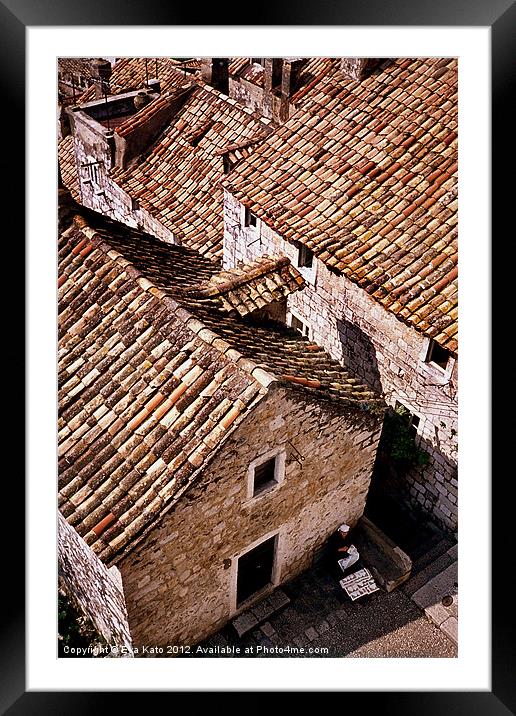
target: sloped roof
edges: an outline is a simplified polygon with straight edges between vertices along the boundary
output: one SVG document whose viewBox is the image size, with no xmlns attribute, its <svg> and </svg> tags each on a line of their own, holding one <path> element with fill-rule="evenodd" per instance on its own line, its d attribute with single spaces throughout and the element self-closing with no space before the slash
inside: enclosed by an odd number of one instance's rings
<svg viewBox="0 0 516 716">
<path fill-rule="evenodd" d="M 339 60 L 335 58 L 313 57 L 306 57 L 302 66 L 297 81 L 297 86 L 291 97 L 291 102 L 297 106 L 308 96 L 316 85 L 337 67 Z M 264 81 L 264 68 L 260 65 L 256 63 L 251 63 L 251 58 L 241 57 L 233 57 L 229 66 L 229 73 L 230 77 L 239 77 L 259 86 L 263 87 Z"/>
<path fill-rule="evenodd" d="M 138 133 L 141 129 L 144 126 L 165 109 L 170 106 L 181 97 L 186 97 L 190 89 L 187 84 L 183 87 L 174 88 L 173 92 L 162 94 L 152 100 L 148 100 L 149 103 L 144 106 L 135 113 L 123 118 L 120 124 L 115 128 L 115 132 L 121 137 L 126 138 Z M 142 92 L 143 95 L 145 99 L 145 93 Z"/>
<path fill-rule="evenodd" d="M 58 60 L 58 71 L 71 74 L 73 73 L 82 75 L 91 78 L 92 76 L 92 70 L 91 63 L 95 58 L 64 57 L 59 57 Z"/>
<path fill-rule="evenodd" d="M 224 187 L 287 240 L 302 242 L 333 270 L 345 274 L 401 319 L 455 353 L 457 347 L 457 61 L 451 58 L 385 60 L 378 70 L 360 82 L 343 77 L 338 69 L 324 72 L 292 118 L 268 137 L 223 180 Z"/>
<path fill-rule="evenodd" d="M 316 57 L 314 58 L 307 58 L 306 62 L 301 68 L 299 75 L 297 88 L 291 98 L 291 102 L 298 108 L 309 98 L 311 94 L 321 81 L 335 72 L 339 65 L 341 59 L 337 58 Z"/>
<path fill-rule="evenodd" d="M 191 250 L 168 244 L 81 208 L 81 213 L 59 239 L 59 508 L 68 521 L 103 560 L 118 560 L 151 523 L 186 490 L 202 466 L 206 465 L 232 430 L 276 382 L 321 400 L 337 410 L 354 408 L 368 411 L 382 409 L 383 402 L 322 350 L 291 329 L 275 324 L 260 326 L 226 313 L 216 297 L 193 297 L 187 290 L 209 281 L 216 269 L 212 263 Z"/>
<path fill-rule="evenodd" d="M 250 58 L 238 57 L 232 59 L 229 65 L 229 77 L 239 77 L 259 86 L 263 87 L 264 79 L 264 68 L 260 64 L 251 62 Z"/>
<path fill-rule="evenodd" d="M 164 57 L 157 58 L 131 57 L 119 58 L 113 68 L 109 81 L 110 93 L 116 95 L 145 87 L 147 79 L 158 79 L 160 83 L 160 89 L 162 93 L 166 93 L 183 84 L 191 78 L 192 74 L 184 71 L 179 61 Z M 81 102 L 91 101 L 95 99 L 95 90 L 92 86 L 81 98 Z"/>
<path fill-rule="evenodd" d="M 58 141 L 58 160 L 63 184 L 70 192 L 74 200 L 80 202 L 80 187 L 78 178 L 73 139 L 73 135 L 69 135 Z"/>
<path fill-rule="evenodd" d="M 219 183 L 223 175 L 223 161 L 221 155 L 236 143 L 247 146 L 269 134 L 269 127 L 245 108 L 208 86 L 194 86 L 187 100 L 160 137 L 142 160 L 126 169 L 113 169 L 111 178 L 188 247 L 199 251 L 212 260 L 220 260 L 223 249 L 223 191 Z"/>
<path fill-rule="evenodd" d="M 209 281 L 191 290 L 191 295 L 199 298 L 203 297 L 220 300 L 222 307 L 229 312 L 234 311 L 243 316 L 277 301 L 281 301 L 294 292 L 304 287 L 305 282 L 303 278 L 287 257 L 275 258 L 267 256 L 262 256 L 249 263 L 228 269 L 213 275 Z"/>
</svg>

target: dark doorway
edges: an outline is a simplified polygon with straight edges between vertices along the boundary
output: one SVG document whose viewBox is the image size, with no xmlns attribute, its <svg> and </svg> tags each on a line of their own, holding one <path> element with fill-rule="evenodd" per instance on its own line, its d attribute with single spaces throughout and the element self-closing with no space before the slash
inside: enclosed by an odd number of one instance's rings
<svg viewBox="0 0 516 716">
<path fill-rule="evenodd" d="M 272 582 L 272 576 L 276 542 L 276 536 L 274 536 L 243 555 L 238 560 L 237 585 L 237 606 L 257 592 Z"/>
</svg>

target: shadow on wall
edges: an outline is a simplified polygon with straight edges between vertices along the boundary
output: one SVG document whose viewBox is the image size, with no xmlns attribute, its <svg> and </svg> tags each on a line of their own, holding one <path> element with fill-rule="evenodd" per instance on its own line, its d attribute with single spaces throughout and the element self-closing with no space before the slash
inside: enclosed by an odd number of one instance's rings
<svg viewBox="0 0 516 716">
<path fill-rule="evenodd" d="M 456 518 L 453 513 L 456 508 L 447 495 L 442 496 L 441 489 L 451 486 L 450 479 L 457 480 L 457 467 L 455 462 L 441 452 L 439 444 L 432 444 L 413 433 L 409 425 L 404 427 L 402 419 L 396 416 L 392 408 L 387 411 L 374 467 L 368 499 L 368 507 L 376 506 L 375 517 L 379 520 L 382 512 L 381 505 L 396 503 L 402 511 L 408 512 L 419 523 L 431 523 L 444 533 L 456 531 Z M 356 325 L 343 318 L 336 321 L 344 362 L 375 391 L 383 394 L 383 389 L 374 346 L 369 337 Z M 388 534 L 395 528 L 395 524 L 389 525 L 389 508 L 383 510 L 387 515 L 382 528 Z M 439 503 L 444 503 L 445 508 L 452 513 L 452 517 L 440 513 Z M 436 474 L 442 475 L 444 484 L 436 482 Z"/>
<path fill-rule="evenodd" d="M 337 320 L 337 326 L 338 334 L 342 349 L 342 353 L 344 362 L 349 365 L 351 369 L 357 372 L 358 377 L 366 381 L 370 388 L 379 393 L 383 393 L 383 388 L 378 367 L 375 348 L 369 337 L 356 325 L 347 320 L 342 318 Z"/>
<path fill-rule="evenodd" d="M 386 533 L 394 537 L 402 521 L 399 514 L 388 508 L 389 504 L 397 503 L 399 509 L 421 526 L 429 523 L 446 535 L 456 531 L 456 506 L 451 501 L 450 495 L 442 495 L 440 490 L 447 487 L 451 490 L 455 489 L 451 484 L 451 480 L 457 480 L 457 465 L 436 446 L 420 437 L 412 438 L 413 452 L 409 457 L 407 436 L 403 436 L 400 442 L 393 441 L 389 429 L 389 415 L 386 416 L 373 471 L 366 509 Z M 443 514 L 440 510 L 440 505 L 452 513 L 451 517 Z M 444 477 L 444 484 L 436 481 L 436 473 Z M 407 449 L 407 456 L 403 455 L 403 449 Z M 401 545 L 403 540 L 398 536 Z"/>
</svg>

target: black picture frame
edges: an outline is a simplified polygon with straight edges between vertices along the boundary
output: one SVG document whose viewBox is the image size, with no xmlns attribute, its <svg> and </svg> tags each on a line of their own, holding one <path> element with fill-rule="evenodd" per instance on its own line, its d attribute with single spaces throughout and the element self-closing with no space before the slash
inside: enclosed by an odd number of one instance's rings
<svg viewBox="0 0 516 716">
<path fill-rule="evenodd" d="M 514 74 L 513 36 L 516 25 L 516 8 L 510 0 L 485 0 L 466 3 L 462 0 L 404 1 L 371 0 L 367 3 L 304 2 L 291 1 L 260 6 L 258 24 L 251 16 L 243 17 L 244 7 L 236 7 L 231 14 L 231 5 L 205 7 L 202 12 L 203 26 L 231 25 L 412 26 L 490 27 L 492 42 L 492 137 L 507 136 L 509 115 L 511 78 Z M 24 115 L 25 97 L 25 29 L 30 26 L 121 25 L 151 26 L 162 25 L 195 25 L 199 15 L 198 6 L 167 4 L 160 0 L 126 0 L 122 3 L 108 0 L 86 0 L 73 4 L 68 0 L 0 0 L 0 74 L 4 109 L 9 107 L 9 118 L 17 117 L 17 128 L 9 122 L 4 130 L 17 136 L 17 141 L 3 141 L 2 155 L 10 176 L 21 170 L 19 181 L 9 182 L 4 197 L 5 219 L 12 217 L 11 240 L 21 246 L 24 228 L 23 177 L 25 152 L 21 136 L 21 119 Z M 452 692 L 349 692 L 345 694 L 346 708 L 350 699 L 380 710 L 384 713 L 411 714 L 458 714 L 500 716 L 516 712 L 515 665 L 510 625 L 513 597 L 504 585 L 506 544 L 510 544 L 510 521 L 493 518 L 492 603 L 492 691 Z M 2 616 L 6 623 L 1 633 L 2 649 L 0 653 L 0 710 L 13 716 L 20 714 L 78 714 L 120 707 L 120 693 L 25 691 L 24 540 L 18 524 L 15 537 L 7 539 L 4 550 L 4 574 L 10 576 L 3 585 L 8 587 L 8 605 Z M 492 155 L 492 176 L 496 188 L 492 193 L 492 217 L 501 217 L 514 200 L 509 194 L 511 184 L 497 181 L 506 163 L 514 165 L 508 156 L 514 141 L 507 144 L 500 145 Z M 24 502 L 24 485 L 18 468 L 9 474 L 8 510 L 21 515 Z M 497 516 L 504 501 L 504 479 L 493 482 L 492 503 Z M 148 707 L 147 696 L 131 692 L 132 707 Z M 493 286 L 493 301 L 499 291 Z M 497 454 L 495 441 L 491 453 Z"/>
</svg>

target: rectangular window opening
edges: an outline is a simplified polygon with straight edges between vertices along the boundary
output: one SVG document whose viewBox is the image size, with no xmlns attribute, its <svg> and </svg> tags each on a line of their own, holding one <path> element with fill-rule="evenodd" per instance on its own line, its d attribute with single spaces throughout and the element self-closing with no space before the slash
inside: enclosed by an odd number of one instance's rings
<svg viewBox="0 0 516 716">
<path fill-rule="evenodd" d="M 431 338 L 429 345 L 426 360 L 428 362 L 438 366 L 439 367 L 444 370 L 446 370 L 450 356 L 450 353 L 438 343 Z"/>
<path fill-rule="evenodd" d="M 246 227 L 257 228 L 258 223 L 258 219 L 256 215 L 255 215 L 247 208 L 245 208 L 245 222 L 244 222 Z"/>
<path fill-rule="evenodd" d="M 420 418 L 416 415 L 410 412 L 403 404 L 396 400 L 395 407 L 395 411 L 404 421 L 409 429 L 409 430 L 415 437 L 418 433 L 418 427 L 420 422 Z"/>
<path fill-rule="evenodd" d="M 309 329 L 308 325 L 306 324 L 296 316 L 293 313 L 291 316 L 291 327 L 298 331 L 302 335 L 308 337 Z"/>
<path fill-rule="evenodd" d="M 231 170 L 231 161 L 228 155 L 229 154 L 224 154 L 222 158 L 223 164 L 223 172 L 226 176 Z"/>
<path fill-rule="evenodd" d="M 301 245 L 298 251 L 298 267 L 305 267 L 310 268 L 313 264 L 313 253 L 307 246 Z"/>
<path fill-rule="evenodd" d="M 271 458 L 260 464 L 255 466 L 254 470 L 253 489 L 253 497 L 258 495 L 271 488 L 277 484 L 276 467 L 276 456 Z"/>
</svg>

